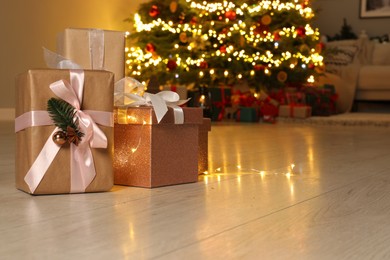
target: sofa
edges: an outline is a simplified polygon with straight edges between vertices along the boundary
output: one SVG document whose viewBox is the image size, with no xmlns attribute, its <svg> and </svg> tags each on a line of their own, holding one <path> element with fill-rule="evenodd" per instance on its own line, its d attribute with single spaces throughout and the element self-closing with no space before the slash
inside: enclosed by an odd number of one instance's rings
<svg viewBox="0 0 390 260">
<path fill-rule="evenodd" d="M 339 112 L 350 112 L 355 101 L 390 101 L 390 42 L 385 42 L 381 43 L 377 41 L 372 41 L 363 33 L 355 40 L 350 40 L 334 41 L 325 43 L 324 59 L 326 71 L 324 75 L 320 80 L 319 84 L 330 84 L 334 85 L 339 95 L 339 99 L 337 105 Z"/>
</svg>

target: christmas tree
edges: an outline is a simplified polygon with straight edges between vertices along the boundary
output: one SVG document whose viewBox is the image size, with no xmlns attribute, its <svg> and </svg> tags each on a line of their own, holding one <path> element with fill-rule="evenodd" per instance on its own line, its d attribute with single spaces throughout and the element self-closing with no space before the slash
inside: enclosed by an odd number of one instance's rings
<svg viewBox="0 0 390 260">
<path fill-rule="evenodd" d="M 136 31 L 130 35 L 130 39 L 133 44 L 127 51 L 127 63 L 129 75 L 145 83 L 152 75 L 156 75 L 162 85 L 168 82 L 187 83 L 205 83 L 209 85 L 228 84 L 233 84 L 241 80 L 247 80 L 250 86 L 258 89 L 263 87 L 268 88 L 301 84 L 314 81 L 315 76 L 322 71 L 323 64 L 318 30 L 311 27 L 310 23 L 314 17 L 314 13 L 310 6 L 310 0 L 274 0 L 270 1 L 240 0 L 233 1 L 159 0 L 155 0 L 142 4 L 133 19 L 127 19 L 133 22 Z"/>
</svg>

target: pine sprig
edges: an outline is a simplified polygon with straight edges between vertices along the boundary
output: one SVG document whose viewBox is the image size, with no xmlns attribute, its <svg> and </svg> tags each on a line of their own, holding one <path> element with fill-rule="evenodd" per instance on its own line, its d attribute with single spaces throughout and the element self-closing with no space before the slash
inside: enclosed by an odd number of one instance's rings
<svg viewBox="0 0 390 260">
<path fill-rule="evenodd" d="M 60 99 L 52 98 L 48 100 L 47 106 L 47 110 L 51 118 L 56 126 L 69 135 L 70 129 L 73 129 L 71 134 L 75 135 L 77 136 L 76 140 L 73 138 L 69 141 L 77 144 L 84 135 L 79 129 L 78 119 L 75 120 L 76 111 L 74 107 L 65 101 Z"/>
</svg>

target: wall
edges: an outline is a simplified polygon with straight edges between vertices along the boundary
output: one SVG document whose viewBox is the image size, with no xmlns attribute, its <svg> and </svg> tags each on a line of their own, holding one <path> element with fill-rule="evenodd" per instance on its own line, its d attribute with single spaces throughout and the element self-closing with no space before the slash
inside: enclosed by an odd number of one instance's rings
<svg viewBox="0 0 390 260">
<path fill-rule="evenodd" d="M 42 57 L 42 47 L 44 46 L 52 50 L 56 49 L 56 35 L 66 27 L 91 28 L 100 28 L 114 30 L 126 31 L 131 29 L 131 24 L 122 21 L 135 12 L 141 2 L 146 2 L 146 0 L 109 0 L 68 0 L 64 1 L 46 0 L 33 1 L 29 0 L 0 0 L 0 31 L 2 32 L 0 50 L 0 90 L 2 94 L 0 96 L 0 111 L 13 112 L 14 103 L 14 80 L 16 75 L 31 68 L 45 68 L 46 66 Z"/>
<path fill-rule="evenodd" d="M 390 33 L 390 18 L 380 18 L 360 19 L 360 0 L 313 0 L 313 9 L 320 9 L 320 11 L 317 15 L 314 25 L 320 29 L 321 34 L 326 35 L 333 36 L 338 33 L 339 33 L 343 24 L 343 19 L 346 18 L 348 23 L 352 28 L 353 32 L 358 36 L 362 30 L 365 30 L 370 37 L 379 36 Z"/>
</svg>

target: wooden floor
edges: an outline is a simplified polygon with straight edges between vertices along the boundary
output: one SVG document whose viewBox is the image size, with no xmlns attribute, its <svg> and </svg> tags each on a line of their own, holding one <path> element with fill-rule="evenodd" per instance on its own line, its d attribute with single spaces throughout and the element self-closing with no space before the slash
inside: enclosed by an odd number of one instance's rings
<svg viewBox="0 0 390 260">
<path fill-rule="evenodd" d="M 43 196 L 30 196 L 14 188 L 14 137 L 12 124 L 1 122 L 0 127 L 1 141 L 0 164 L 0 259 L 225 259 L 390 259 L 390 128 L 372 127 L 325 126 L 282 124 L 213 124 L 209 147 L 210 174 L 199 178 L 199 183 L 149 189 L 116 186 L 112 192 L 92 194 Z"/>
</svg>

